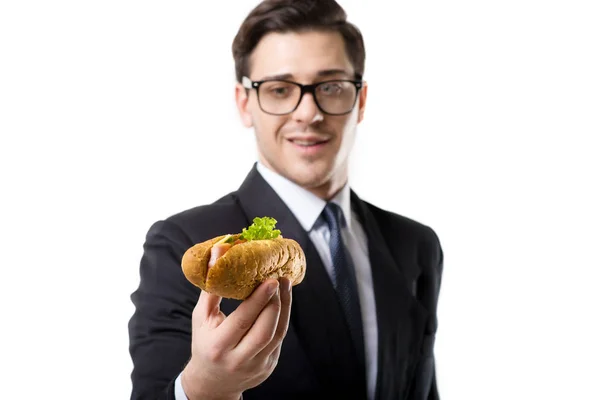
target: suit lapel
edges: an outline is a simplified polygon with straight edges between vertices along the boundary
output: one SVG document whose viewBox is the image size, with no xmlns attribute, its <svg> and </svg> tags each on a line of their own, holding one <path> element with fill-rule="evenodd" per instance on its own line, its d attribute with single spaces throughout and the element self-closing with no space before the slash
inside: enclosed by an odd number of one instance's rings
<svg viewBox="0 0 600 400">
<path fill-rule="evenodd" d="M 318 378 L 325 387 L 339 387 L 341 392 L 355 393 L 364 393 L 366 386 L 364 382 L 364 371 L 359 369 L 349 333 L 345 326 L 342 312 L 330 280 L 317 251 L 307 233 L 285 204 L 258 172 L 255 166 L 237 192 L 240 204 L 249 222 L 255 217 L 271 216 L 277 220 L 277 228 L 282 232 L 282 236 L 296 240 L 305 252 L 307 263 L 307 269 L 304 281 L 293 288 L 293 293 L 290 332 L 296 334 L 310 361 Z"/>
<path fill-rule="evenodd" d="M 386 232 L 382 232 L 374 216 L 368 207 L 353 191 L 351 196 L 354 209 L 358 214 L 369 241 L 368 247 L 372 273 L 377 314 L 378 332 L 378 362 L 377 399 L 402 398 L 411 379 L 411 368 L 418 349 L 418 344 L 422 336 L 418 333 L 423 331 L 427 317 L 426 311 L 415 299 L 413 295 L 414 282 L 407 280 L 406 276 L 413 276 L 418 267 L 415 263 L 401 262 L 394 258 L 388 247 L 390 241 L 386 240 Z"/>
</svg>

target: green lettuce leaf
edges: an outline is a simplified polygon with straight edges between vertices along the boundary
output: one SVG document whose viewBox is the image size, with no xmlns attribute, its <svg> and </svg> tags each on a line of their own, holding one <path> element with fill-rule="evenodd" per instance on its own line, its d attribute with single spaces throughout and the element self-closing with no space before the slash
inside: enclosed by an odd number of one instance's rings
<svg viewBox="0 0 600 400">
<path fill-rule="evenodd" d="M 225 243 L 232 244 L 235 240 L 235 236 L 233 235 L 226 235 L 228 236 L 223 239 L 224 244 Z"/>
<path fill-rule="evenodd" d="M 277 222 L 274 218 L 269 217 L 265 217 L 261 218 L 257 217 L 253 219 L 253 224 L 247 228 L 243 228 L 240 239 L 251 240 L 258 240 L 275 239 L 281 234 L 280 230 L 274 229 Z"/>
</svg>

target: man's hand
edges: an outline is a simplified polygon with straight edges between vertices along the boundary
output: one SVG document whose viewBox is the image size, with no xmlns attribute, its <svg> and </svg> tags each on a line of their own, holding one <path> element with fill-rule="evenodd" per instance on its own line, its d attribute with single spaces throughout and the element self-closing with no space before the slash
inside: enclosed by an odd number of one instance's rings
<svg viewBox="0 0 600 400">
<path fill-rule="evenodd" d="M 182 373 L 182 386 L 189 400 L 230 400 L 238 400 L 242 392 L 259 384 L 268 378 L 276 366 L 280 353 L 282 341 L 287 332 L 291 307 L 291 282 L 283 277 L 280 282 L 274 279 L 269 279 L 262 284 L 227 317 L 220 310 L 221 297 L 202 291 L 192 316 L 192 357 Z"/>
</svg>

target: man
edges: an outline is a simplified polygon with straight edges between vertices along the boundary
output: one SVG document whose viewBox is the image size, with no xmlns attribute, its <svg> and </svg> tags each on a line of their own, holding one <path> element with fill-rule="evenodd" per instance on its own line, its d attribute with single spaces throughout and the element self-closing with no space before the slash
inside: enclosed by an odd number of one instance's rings
<svg viewBox="0 0 600 400">
<path fill-rule="evenodd" d="M 363 201 L 348 185 L 348 161 L 357 125 L 363 119 L 367 96 L 367 84 L 362 81 L 365 54 L 361 32 L 347 21 L 344 11 L 334 0 L 264 0 L 244 21 L 232 45 L 237 77 L 236 102 L 244 125 L 255 130 L 259 158 L 238 190 L 211 204 L 187 210 L 151 226 L 147 236 L 140 270 L 141 284 L 131 297 L 136 309 L 130 323 L 130 351 L 134 363 L 132 399 L 357 399 L 438 399 L 433 351 L 436 328 L 436 311 L 444 257 L 436 233 L 426 226 Z M 183 253 L 194 244 L 222 234 L 242 231 L 256 217 L 274 217 L 283 236 L 297 240 L 306 253 L 307 269 L 304 281 L 291 289 L 289 280 L 267 280 L 244 302 L 221 298 L 198 289 L 185 279 L 180 264 Z"/>
</svg>

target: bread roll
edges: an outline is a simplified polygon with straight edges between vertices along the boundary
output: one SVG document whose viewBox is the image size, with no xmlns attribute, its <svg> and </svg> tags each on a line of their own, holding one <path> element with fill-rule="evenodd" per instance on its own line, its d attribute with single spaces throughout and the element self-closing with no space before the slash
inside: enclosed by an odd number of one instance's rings
<svg viewBox="0 0 600 400">
<path fill-rule="evenodd" d="M 191 283 L 205 291 L 227 298 L 243 300 L 249 296 L 254 290 L 258 286 L 268 278 L 278 279 L 282 277 L 288 278 L 294 286 L 302 282 L 304 278 L 306 269 L 306 260 L 304 252 L 297 242 L 280 236 L 274 239 L 252 240 L 234 245 L 218 258 L 212 267 L 208 267 L 211 256 L 211 247 L 227 235 L 223 235 L 195 245 L 188 249 L 182 259 L 182 267 L 184 275 Z"/>
</svg>

